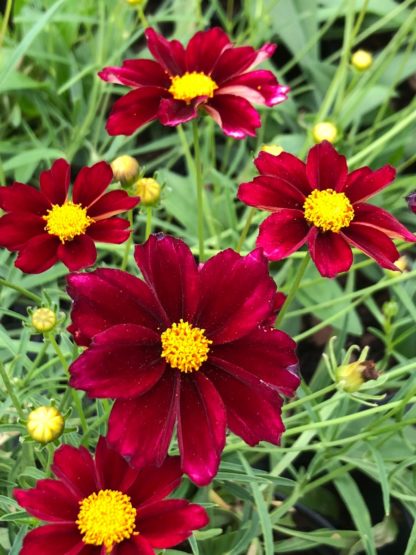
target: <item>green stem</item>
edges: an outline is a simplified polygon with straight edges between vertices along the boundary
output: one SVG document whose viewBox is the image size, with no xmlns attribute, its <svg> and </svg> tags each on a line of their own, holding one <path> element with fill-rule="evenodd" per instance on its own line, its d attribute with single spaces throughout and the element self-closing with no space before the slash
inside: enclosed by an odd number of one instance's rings
<svg viewBox="0 0 416 555">
<path fill-rule="evenodd" d="M 121 265 L 121 270 L 126 270 L 128 262 L 131 246 L 131 245 L 133 241 L 133 232 L 134 234 L 133 225 L 133 210 L 129 210 L 127 214 L 129 223 L 130 223 L 131 231 L 130 235 L 126 243 L 123 257 Z"/>
<path fill-rule="evenodd" d="M 243 245 L 248 233 L 251 224 L 254 216 L 256 212 L 255 208 L 251 207 L 248 213 L 246 221 L 243 229 L 240 236 L 236 249 L 237 252 L 240 253 Z"/>
<path fill-rule="evenodd" d="M 145 237 L 146 241 L 148 239 L 152 231 L 152 218 L 153 210 L 151 206 L 147 206 L 149 207 L 146 207 L 146 220 Z"/>
<path fill-rule="evenodd" d="M 278 315 L 276 320 L 275 327 L 278 328 L 283 319 L 286 312 L 292 302 L 295 295 L 298 289 L 303 276 L 305 272 L 307 266 L 309 262 L 309 255 L 306 253 L 301 263 L 300 263 L 291 288 L 287 296 L 286 300 L 281 309 Z"/>
<path fill-rule="evenodd" d="M 2 278 L 0 278 L 0 286 L 4 286 L 14 290 L 20 293 L 21 295 L 26 297 L 32 300 L 38 304 L 41 304 L 42 300 L 41 297 L 35 294 L 24 288 L 14 284 Z"/>
<path fill-rule="evenodd" d="M 19 400 L 15 394 L 13 388 L 6 371 L 2 362 L 0 360 L 0 374 L 4 383 L 7 392 L 21 420 L 24 421 L 26 418 L 25 414 L 22 408 Z"/>
<path fill-rule="evenodd" d="M 204 252 L 204 225 L 203 219 L 204 215 L 203 208 L 203 180 L 201 164 L 199 139 L 198 124 L 196 119 L 192 120 L 193 132 L 194 152 L 196 176 L 197 194 L 198 229 L 199 258 L 200 262 L 205 261 Z"/>
<path fill-rule="evenodd" d="M 13 0 L 7 0 L 6 6 L 3 19 L 2 26 L 0 32 L 0 47 L 1 47 L 5 36 L 10 17 L 12 8 Z"/>
<path fill-rule="evenodd" d="M 333 391 L 338 386 L 335 384 L 331 384 L 324 388 L 298 399 L 283 406 L 282 409 L 284 411 L 292 410 L 296 407 L 322 396 L 326 395 L 328 393 Z"/>
</svg>

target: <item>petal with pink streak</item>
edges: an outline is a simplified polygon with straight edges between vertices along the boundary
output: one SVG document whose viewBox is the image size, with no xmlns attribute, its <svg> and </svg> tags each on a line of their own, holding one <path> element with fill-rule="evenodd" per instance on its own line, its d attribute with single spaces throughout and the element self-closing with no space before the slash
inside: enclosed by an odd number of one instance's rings
<svg viewBox="0 0 416 555">
<path fill-rule="evenodd" d="M 70 177 L 71 171 L 69 163 L 63 159 L 59 159 L 52 165 L 51 169 L 44 171 L 40 174 L 40 188 L 42 193 L 51 203 L 60 205 L 64 203 L 67 197 L 70 181 Z"/>
<path fill-rule="evenodd" d="M 147 45 L 149 50 L 153 56 L 170 75 L 181 75 L 186 71 L 185 50 L 182 44 L 176 40 L 169 41 L 159 34 L 152 28 L 148 28 L 145 32 L 145 36 L 147 41 Z"/>
<path fill-rule="evenodd" d="M 354 223 L 359 223 L 363 225 L 367 225 L 375 228 L 383 232 L 393 238 L 402 238 L 407 241 L 416 242 L 416 236 L 412 233 L 388 212 L 381 208 L 368 204 L 354 204 Z"/>
<path fill-rule="evenodd" d="M 57 252 L 60 243 L 58 238 L 43 232 L 43 235 L 38 235 L 29 240 L 24 246 L 20 252 L 15 262 L 15 266 L 25 273 L 40 273 L 45 271 L 55 264 L 58 261 Z"/>
<path fill-rule="evenodd" d="M 282 180 L 278 177 L 265 176 L 261 175 L 254 178 L 252 182 L 241 184 L 238 190 L 237 197 L 246 204 L 263 210 L 267 210 L 273 212 L 286 208 L 302 210 L 305 200 L 305 196 L 296 188 L 286 181 Z"/>
<path fill-rule="evenodd" d="M 321 233 L 317 228 L 313 228 L 309 236 L 308 245 L 311 256 L 318 270 L 322 276 L 332 278 L 340 273 L 348 271 L 353 261 L 353 255 L 350 247 L 341 234 L 330 232 Z"/>
<path fill-rule="evenodd" d="M 284 209 L 274 213 L 265 220 L 259 227 L 259 235 L 256 242 L 257 246 L 262 248 L 266 257 L 270 260 L 280 260 L 288 256 L 299 249 L 307 240 L 311 229 L 307 224 L 303 216 L 303 212 L 299 210 Z"/>
<path fill-rule="evenodd" d="M 182 470 L 199 486 L 204 486 L 211 482 L 217 473 L 221 457 L 221 453 L 225 444 L 226 414 L 221 398 L 209 379 L 201 373 L 196 372 L 195 376 L 188 377 L 184 375 L 181 379 L 178 425 L 178 440 L 182 463 Z"/>
<path fill-rule="evenodd" d="M 179 387 L 179 377 L 177 372 L 168 368 L 161 380 L 147 393 L 139 397 L 129 400 L 116 400 L 110 416 L 108 438 L 109 442 L 136 467 L 140 467 L 150 464 L 161 465 L 166 456 L 172 435 L 178 409 Z"/>
<path fill-rule="evenodd" d="M 381 266 L 387 269 L 398 270 L 394 263 L 400 256 L 392 240 L 383 232 L 371 227 L 358 223 L 352 222 L 349 227 L 343 229 L 341 232 L 345 239 L 352 245 L 356 247 L 375 260 Z"/>
<path fill-rule="evenodd" d="M 162 124 L 168 126 L 175 126 L 190 121 L 198 116 L 197 108 L 208 98 L 204 96 L 200 96 L 192 100 L 189 104 L 183 101 L 176 100 L 173 98 L 165 98 L 161 100 L 159 108 L 158 117 Z"/>
<path fill-rule="evenodd" d="M 201 301 L 195 324 L 199 327 L 206 330 L 206 335 L 217 344 L 230 342 L 244 336 L 255 328 L 271 315 L 274 309 L 274 302 L 276 286 L 269 274 L 267 261 L 260 250 L 256 250 L 243 257 L 230 249 L 219 253 L 206 262 L 200 271 L 201 285 Z"/>
<path fill-rule="evenodd" d="M 42 216 L 46 214 L 47 210 L 51 208 L 51 203 L 45 196 L 45 195 L 33 187 L 17 182 L 16 182 L 9 186 L 0 187 L 0 206 L 4 211 L 8 212 L 29 213 L 35 215 Z"/>
<path fill-rule="evenodd" d="M 306 174 L 310 184 L 313 189 L 321 189 L 319 190 L 331 189 L 339 191 L 343 189 L 347 179 L 348 169 L 345 157 L 339 154 L 329 141 L 323 141 L 310 149 L 306 164 Z"/>
<path fill-rule="evenodd" d="M 90 206 L 87 211 L 88 216 L 92 217 L 96 222 L 130 210 L 136 206 L 139 202 L 139 197 L 130 197 L 126 191 L 118 190 L 112 190 L 112 191 L 105 193 Z"/>
<path fill-rule="evenodd" d="M 297 189 L 305 196 L 309 195 L 312 190 L 310 185 L 306 177 L 306 166 L 301 160 L 289 153 L 283 152 L 277 156 L 275 156 L 262 150 L 254 162 L 260 174 L 279 178 L 279 181 L 285 181 L 288 185 Z"/>
<path fill-rule="evenodd" d="M 251 72 L 242 74 L 224 83 L 221 88 L 216 94 L 233 94 L 238 96 L 242 96 L 251 102 L 273 106 L 287 99 L 287 95 L 290 89 L 288 86 L 280 85 L 272 72 L 267 70 L 258 70 Z"/>
<path fill-rule="evenodd" d="M 256 129 L 261 126 L 261 121 L 259 115 L 249 102 L 245 99 L 234 95 L 217 95 L 210 99 L 208 103 L 201 106 L 214 120 L 222 129 L 226 135 L 238 139 L 242 139 L 248 136 L 255 136 Z"/>
<path fill-rule="evenodd" d="M 130 224 L 126 219 L 115 217 L 109 219 L 101 220 L 90 225 L 86 232 L 87 235 L 97 242 L 103 242 L 116 244 L 120 244 L 126 241 L 129 237 L 131 232 L 130 228 Z"/>
<path fill-rule="evenodd" d="M 159 63 L 152 60 L 144 59 L 128 59 L 123 61 L 122 67 L 107 67 L 98 73 L 98 76 L 105 81 L 112 83 L 122 84 L 133 88 L 137 87 L 150 86 L 165 88 L 169 88 L 171 81 Z"/>
<path fill-rule="evenodd" d="M 76 178 L 74 183 L 72 196 L 74 203 L 80 204 L 84 207 L 87 208 L 101 197 L 113 179 L 113 173 L 110 165 L 105 162 L 100 162 L 90 167 L 85 167 L 81 169 Z"/>
</svg>

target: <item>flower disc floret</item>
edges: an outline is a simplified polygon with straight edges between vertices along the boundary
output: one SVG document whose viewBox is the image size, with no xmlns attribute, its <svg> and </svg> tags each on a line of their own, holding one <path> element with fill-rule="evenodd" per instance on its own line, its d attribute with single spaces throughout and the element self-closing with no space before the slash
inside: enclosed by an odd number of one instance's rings
<svg viewBox="0 0 416 555">
<path fill-rule="evenodd" d="M 181 319 L 179 323 L 175 323 L 169 328 L 163 332 L 161 336 L 162 346 L 162 352 L 161 356 L 169 363 L 172 368 L 177 368 L 184 373 L 198 371 L 202 364 L 208 359 L 208 355 L 212 341 L 208 339 L 204 334 L 205 330 L 195 327 Z"/>
<path fill-rule="evenodd" d="M 84 234 L 86 230 L 95 220 L 87 215 L 87 210 L 79 204 L 76 204 L 71 201 L 67 201 L 61 205 L 54 204 L 43 218 L 46 222 L 45 230 L 48 234 L 57 236 L 63 244 L 66 241 L 74 239 L 74 237 Z"/>
<path fill-rule="evenodd" d="M 76 523 L 83 537 L 83 542 L 87 544 L 98 546 L 104 546 L 107 554 L 110 554 L 114 545 L 128 539 L 133 535 L 139 534 L 135 530 L 136 515 L 137 511 L 131 504 L 131 500 L 129 496 L 119 491 L 109 489 L 101 490 L 97 493 L 93 493 L 80 502 L 80 509 Z"/>
<path fill-rule="evenodd" d="M 338 193 L 331 188 L 323 190 L 319 190 L 315 189 L 306 199 L 303 206 L 305 219 L 311 224 L 323 231 L 331 231 L 338 234 L 341 229 L 349 226 L 354 217 L 354 209 L 348 197 L 343 193 Z"/>
<path fill-rule="evenodd" d="M 179 77 L 179 75 L 171 77 L 172 82 L 169 91 L 176 100 L 183 100 L 188 104 L 195 98 L 201 96 L 206 96 L 211 99 L 214 95 L 214 91 L 219 87 L 212 78 L 202 72 L 192 71 L 194 72 L 187 72 Z"/>
</svg>

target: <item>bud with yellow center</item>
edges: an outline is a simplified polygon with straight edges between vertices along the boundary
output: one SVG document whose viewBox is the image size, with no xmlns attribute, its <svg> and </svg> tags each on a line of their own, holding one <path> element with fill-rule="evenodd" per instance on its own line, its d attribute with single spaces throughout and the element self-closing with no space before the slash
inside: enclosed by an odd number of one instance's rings
<svg viewBox="0 0 416 555">
<path fill-rule="evenodd" d="M 351 60 L 353 67 L 359 71 L 364 71 L 370 68 L 373 62 L 373 57 L 371 53 L 365 50 L 361 49 L 358 50 L 352 55 Z"/>
<path fill-rule="evenodd" d="M 377 379 L 379 375 L 375 367 L 374 361 L 368 360 L 370 361 L 358 361 L 338 367 L 336 371 L 336 377 L 339 387 L 349 393 L 357 392 L 360 389 L 364 382 L 371 380 Z"/>
<path fill-rule="evenodd" d="M 141 178 L 136 181 L 135 186 L 135 194 L 140 197 L 140 204 L 143 206 L 154 206 L 159 200 L 161 191 L 161 187 L 159 183 L 153 178 Z"/>
<path fill-rule="evenodd" d="M 139 164 L 136 159 L 128 155 L 121 155 L 111 162 L 111 166 L 113 173 L 114 179 L 121 182 L 123 184 L 128 184 L 132 182 L 139 175 L 140 169 Z"/>
<path fill-rule="evenodd" d="M 264 152 L 268 153 L 272 155 L 277 156 L 283 152 L 284 150 L 281 146 L 273 144 L 264 144 L 261 148 L 260 150 Z"/>
<path fill-rule="evenodd" d="M 62 415 L 55 407 L 49 406 L 41 406 L 31 412 L 28 417 L 27 428 L 30 437 L 36 441 L 42 443 L 47 443 L 59 438 L 63 431 L 64 427 L 64 419 Z"/>
<path fill-rule="evenodd" d="M 50 331 L 56 326 L 57 322 L 57 318 L 55 312 L 49 308 L 38 308 L 33 311 L 31 315 L 31 323 L 33 327 L 37 332 L 41 333 L 45 333 Z"/>
<path fill-rule="evenodd" d="M 329 141 L 330 143 L 334 143 L 338 137 L 338 132 L 337 128 L 333 123 L 328 121 L 323 121 L 325 122 L 316 123 L 312 129 L 312 135 L 315 143 L 319 143 L 325 140 Z"/>
</svg>

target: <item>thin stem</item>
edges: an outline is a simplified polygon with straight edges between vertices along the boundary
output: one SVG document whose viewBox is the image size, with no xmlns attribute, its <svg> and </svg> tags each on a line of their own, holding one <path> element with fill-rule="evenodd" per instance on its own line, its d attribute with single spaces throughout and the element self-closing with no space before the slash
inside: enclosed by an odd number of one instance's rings
<svg viewBox="0 0 416 555">
<path fill-rule="evenodd" d="M 5 11 L 3 19 L 2 26 L 0 32 L 0 46 L 1 48 L 6 33 L 11 13 L 12 8 L 13 0 L 7 0 Z"/>
<path fill-rule="evenodd" d="M 295 295 L 299 287 L 299 285 L 305 272 L 307 266 L 309 262 L 309 255 L 306 253 L 303 259 L 299 266 L 296 274 L 291 288 L 287 296 L 286 300 L 281 309 L 277 317 L 275 327 L 279 327 L 287 310 L 292 302 Z"/>
<path fill-rule="evenodd" d="M 310 402 L 310 401 L 325 395 L 337 388 L 337 384 L 331 384 L 326 387 L 296 400 L 292 402 L 285 404 L 282 408 L 283 411 L 286 411 L 294 409 L 296 407 L 304 404 Z"/>
<path fill-rule="evenodd" d="M 32 300 L 38 304 L 41 304 L 42 301 L 41 297 L 20 286 L 14 284 L 2 278 L 0 278 L 0 286 L 4 286 L 14 290 L 20 293 L 21 295 L 26 297 Z"/>
<path fill-rule="evenodd" d="M 152 218 L 153 210 L 151 206 L 146 207 L 146 220 L 145 237 L 146 241 L 148 239 L 152 231 Z"/>
<path fill-rule="evenodd" d="M 121 265 L 121 270 L 126 270 L 127 266 L 132 243 L 133 241 L 133 232 L 134 234 L 133 225 L 133 210 L 129 210 L 127 214 L 131 229 L 130 235 L 126 243 L 123 257 Z"/>
<path fill-rule="evenodd" d="M 236 249 L 237 252 L 240 253 L 243 245 L 248 233 L 251 224 L 254 216 L 256 212 L 255 208 L 251 207 L 248 213 L 246 221 L 243 229 L 240 236 Z"/>
<path fill-rule="evenodd" d="M 203 219 L 204 215 L 203 210 L 203 181 L 201 164 L 198 125 L 197 121 L 195 118 L 192 122 L 193 128 L 194 154 L 197 191 L 197 202 L 198 224 L 198 233 L 199 255 L 199 259 L 201 262 L 205 260 L 204 253 L 204 232 Z"/>
<path fill-rule="evenodd" d="M 0 374 L 4 383 L 7 392 L 21 420 L 25 421 L 26 417 L 22 408 L 19 400 L 15 394 L 13 388 L 6 371 L 2 362 L 0 360 Z"/>
</svg>

